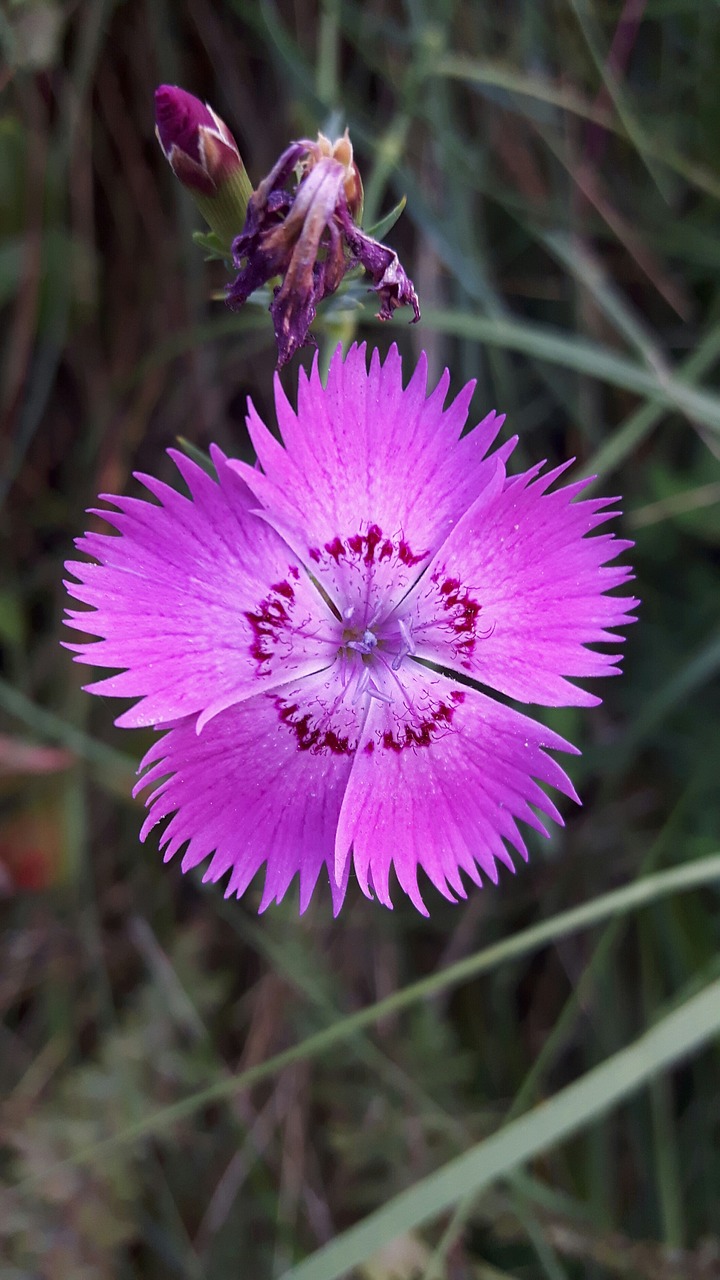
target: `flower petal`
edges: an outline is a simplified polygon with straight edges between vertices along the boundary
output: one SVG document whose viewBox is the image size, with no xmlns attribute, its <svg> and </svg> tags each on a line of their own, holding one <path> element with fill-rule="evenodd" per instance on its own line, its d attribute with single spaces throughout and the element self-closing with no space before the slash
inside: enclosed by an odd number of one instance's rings
<svg viewBox="0 0 720 1280">
<path fill-rule="evenodd" d="M 352 754 L 329 750 L 315 751 L 304 745 L 296 726 L 284 719 L 273 695 L 263 694 L 225 710 L 198 735 L 193 718 L 186 716 L 154 743 L 140 767 L 145 772 L 134 792 L 154 786 L 147 802 L 150 811 L 141 832 L 141 840 L 160 822 L 171 816 L 159 840 L 167 861 L 187 842 L 181 868 L 186 871 L 213 854 L 203 880 L 215 881 L 230 872 L 225 895 L 242 895 L 264 863 L 267 868 L 260 910 L 283 898 L 296 874 L 300 879 L 300 910 L 304 912 L 322 869 L 327 867 L 336 915 L 346 894 L 347 874 L 337 883 L 333 871 L 333 852 L 337 820 L 352 761 Z M 313 678 L 301 682 L 306 697 L 312 695 Z"/>
<path fill-rule="evenodd" d="M 397 308 L 407 305 L 413 307 L 414 317 L 411 323 L 417 323 L 421 318 L 418 298 L 413 285 L 399 261 L 397 254 L 387 246 L 375 240 L 362 231 L 354 222 L 347 205 L 338 207 L 338 215 L 348 247 L 355 258 L 373 278 L 373 290 L 378 294 L 380 301 L 379 320 L 389 320 Z"/>
<path fill-rule="evenodd" d="M 460 440 L 474 384 L 468 384 L 446 410 L 442 408 L 450 382 L 447 370 L 434 392 L 426 396 L 427 362 L 423 355 L 407 388 L 402 387 L 402 360 L 393 346 L 383 366 L 374 350 L 368 372 L 364 345 L 352 348 L 344 360 L 339 349 L 331 362 L 326 388 L 322 385 L 316 360 L 309 378 L 301 370 L 297 414 L 291 409 L 276 379 L 276 406 L 285 448 L 281 447 L 251 407 L 248 424 L 263 472 L 237 461 L 231 462 L 266 509 L 266 519 L 286 538 L 336 603 L 366 599 L 370 585 L 388 612 L 402 597 L 468 507 L 500 471 L 513 443 L 504 446 L 490 459 L 484 458 L 504 419 L 492 413 L 473 431 Z"/>
<path fill-rule="evenodd" d="M 405 699 L 372 700 L 341 810 L 336 843 L 336 875 L 345 876 L 350 856 L 363 892 L 391 908 L 389 880 L 393 866 L 401 887 L 423 914 L 427 913 L 416 878 L 421 867 L 445 898 L 466 897 L 462 871 L 479 885 L 481 872 L 497 883 L 497 861 L 514 868 L 505 841 L 527 859 L 526 847 L 516 824 L 519 818 L 543 834 L 548 834 L 535 809 L 562 824 L 561 814 L 537 782 L 548 783 L 576 801 L 574 788 L 560 766 L 546 753 L 547 749 L 576 752 L 570 744 L 542 725 L 472 689 L 466 688 L 412 661 L 403 665 L 398 677 Z"/>
<path fill-rule="evenodd" d="M 282 235 L 272 235 L 274 231 L 282 230 L 282 218 L 292 206 L 292 197 L 282 189 L 308 145 L 304 142 L 292 143 L 281 156 L 271 171 L 259 185 L 249 199 L 244 229 L 234 240 L 232 248 L 235 265 L 238 270 L 238 278 L 227 288 L 227 303 L 233 309 L 239 309 L 253 292 L 278 274 L 284 273 L 292 248 L 292 242 Z"/>
<path fill-rule="evenodd" d="M 124 498 L 109 498 L 120 512 L 97 512 L 123 536 L 90 533 L 75 544 L 98 562 L 70 561 L 67 568 L 79 581 L 66 584 L 71 594 L 94 610 L 68 610 L 67 625 L 101 640 L 69 646 L 78 652 L 75 660 L 97 666 L 128 669 L 88 687 L 93 692 L 143 700 L 116 723 L 126 726 L 156 724 L 225 705 L 323 667 L 333 658 L 337 645 L 329 640 L 335 622 L 291 550 L 267 524 L 252 514 L 253 497 L 217 452 L 219 484 L 183 455 L 171 453 L 190 489 L 191 499 L 149 477 L 139 477 L 160 503 Z"/>
<path fill-rule="evenodd" d="M 485 491 L 456 526 L 406 605 L 404 621 L 412 635 L 415 655 L 462 672 L 514 699 L 546 705 L 595 704 L 601 700 L 572 684 L 566 677 L 588 677 L 618 674 L 618 652 L 596 652 L 587 646 L 607 642 L 616 645 L 623 639 L 613 629 L 635 620 L 631 613 L 638 601 L 631 597 L 605 594 L 632 579 L 630 568 L 609 564 L 633 543 L 609 535 L 584 536 L 619 513 L 607 509 L 615 499 L 574 500 L 590 481 L 582 481 L 548 492 L 563 467 L 538 479 L 536 469 L 509 479 L 505 487 Z"/>
</svg>

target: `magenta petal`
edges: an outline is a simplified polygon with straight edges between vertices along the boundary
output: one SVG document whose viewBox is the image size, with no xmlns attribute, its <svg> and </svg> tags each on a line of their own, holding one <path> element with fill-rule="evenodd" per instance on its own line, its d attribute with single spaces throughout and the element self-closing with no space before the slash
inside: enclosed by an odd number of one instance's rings
<svg viewBox="0 0 720 1280">
<path fill-rule="evenodd" d="M 202 159 L 199 142 L 199 130 L 203 127 L 216 129 L 216 119 L 206 104 L 182 88 L 170 85 L 161 85 L 155 91 L 155 112 L 157 129 L 160 142 L 165 154 L 169 156 L 174 146 L 200 164 Z"/>
<path fill-rule="evenodd" d="M 615 515 L 606 499 L 575 500 L 587 481 L 546 492 L 558 471 L 536 479 L 536 470 L 510 479 L 502 490 L 486 490 L 457 525 L 437 555 L 407 608 L 406 623 L 411 629 L 417 655 L 462 672 L 512 698 L 545 705 L 594 704 L 600 700 L 569 681 L 573 678 L 618 674 L 620 636 L 615 629 L 635 620 L 631 614 L 638 602 L 632 597 L 606 594 L 632 578 L 630 569 L 610 563 L 632 544 L 608 534 L 586 536 Z M 587 646 L 610 643 L 610 652 L 599 652 Z"/>
<path fill-rule="evenodd" d="M 544 834 L 548 834 L 536 811 L 562 823 L 560 814 L 539 783 L 549 784 L 577 801 L 571 782 L 546 750 L 576 751 L 573 747 L 544 726 L 479 693 L 411 662 L 399 677 L 408 703 L 373 701 L 358 749 L 340 816 L 336 844 L 336 871 L 342 876 L 351 860 L 363 892 L 390 907 L 390 874 L 393 867 L 401 888 L 423 914 L 428 914 L 416 879 L 420 868 L 446 898 L 466 897 L 463 874 L 479 885 L 482 874 L 497 883 L 499 862 L 513 870 L 508 844 L 525 859 L 527 854 L 518 819 Z"/>
<path fill-rule="evenodd" d="M 281 447 L 251 408 L 248 424 L 263 472 L 238 462 L 232 464 L 267 510 L 267 517 L 308 565 L 336 603 L 365 595 L 369 579 L 386 612 L 399 601 L 474 499 L 493 481 L 513 446 L 506 446 L 490 459 L 484 458 L 504 420 L 493 413 L 461 440 L 473 387 L 470 383 L 447 408 L 443 408 L 450 380 L 446 372 L 434 392 L 427 394 L 427 362 L 422 356 L 408 385 L 403 387 L 401 358 L 393 346 L 382 366 L 376 350 L 367 369 L 365 345 L 334 355 L 324 388 L 315 362 L 310 378 L 300 372 L 297 413 L 291 408 L 276 380 L 277 415 L 285 447 Z"/>
<path fill-rule="evenodd" d="M 294 729 L 281 720 L 273 695 L 261 695 L 222 712 L 198 735 L 194 718 L 185 718 L 156 741 L 140 767 L 146 771 L 135 792 L 154 786 L 147 802 L 150 812 L 142 831 L 142 839 L 160 822 L 167 820 L 160 841 L 166 860 L 187 844 L 182 863 L 183 872 L 213 856 L 203 878 L 214 882 L 227 875 L 226 895 L 242 895 L 263 865 L 267 866 L 260 910 L 283 898 L 295 876 L 299 876 L 301 912 L 306 908 L 319 876 L 329 881 L 336 914 L 343 900 L 348 876 L 336 883 L 334 872 L 334 840 L 341 803 L 352 761 L 351 755 L 328 752 L 323 754 L 300 750 Z"/>
<path fill-rule="evenodd" d="M 336 645 L 328 645 L 331 617 L 291 550 L 268 525 L 252 514 L 254 498 L 218 455 L 222 485 L 181 454 L 172 454 L 192 493 L 189 499 L 150 477 L 140 477 L 161 505 L 137 499 L 109 498 L 119 510 L 99 512 L 122 536 L 91 533 L 77 542 L 79 549 L 94 557 L 95 562 L 73 561 L 66 566 L 78 581 L 67 583 L 70 594 L 93 609 L 68 610 L 67 626 L 100 639 L 75 646 L 78 661 L 100 667 L 126 669 L 89 686 L 90 690 L 112 696 L 140 698 L 141 702 L 117 721 L 124 726 L 157 724 L 255 695 L 260 690 L 323 667 L 335 657 Z"/>
<path fill-rule="evenodd" d="M 297 413 L 275 388 L 282 445 L 251 410 L 249 424 L 259 463 L 257 470 L 212 450 L 217 480 L 180 454 L 172 455 L 190 491 L 189 498 L 149 476 L 140 477 L 154 500 L 115 498 L 100 515 L 117 533 L 89 533 L 76 544 L 86 558 L 68 562 L 70 594 L 80 603 L 68 612 L 68 626 L 90 638 L 69 645 L 80 662 L 117 671 L 89 687 L 91 691 L 141 700 L 118 724 L 153 724 L 164 732 L 145 757 L 139 790 L 151 789 L 143 837 L 159 822 L 167 858 L 185 846 L 184 869 L 211 858 L 205 878 L 228 876 L 227 892 L 241 894 L 266 865 L 261 908 L 281 899 L 297 874 L 303 910 L 319 877 L 328 877 L 337 911 L 353 868 L 363 892 L 391 906 L 391 874 L 419 910 L 426 913 L 418 878 L 421 869 L 441 894 L 453 901 L 526 853 L 521 825 L 546 833 L 545 820 L 563 821 L 547 787 L 576 800 L 570 780 L 550 753 L 575 749 L 541 725 L 477 690 L 475 683 L 525 702 L 564 704 L 597 701 L 573 681 L 617 672 L 620 633 L 637 601 L 615 593 L 632 575 L 615 560 L 630 544 L 601 530 L 616 513 L 612 499 L 583 498 L 584 481 L 553 489 L 566 467 L 506 476 L 512 441 L 487 456 L 501 421 L 493 414 L 463 437 L 471 386 L 445 409 L 448 377 L 427 397 L 424 359 L 405 388 L 397 350 L 366 368 L 364 347 L 344 358 L 336 353 L 324 388 L 317 368 L 301 379 Z"/>
</svg>

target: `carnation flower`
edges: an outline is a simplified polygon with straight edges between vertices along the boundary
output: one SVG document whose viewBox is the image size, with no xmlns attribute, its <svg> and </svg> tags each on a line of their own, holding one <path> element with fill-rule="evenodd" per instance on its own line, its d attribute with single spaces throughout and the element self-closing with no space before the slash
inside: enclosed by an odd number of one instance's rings
<svg viewBox="0 0 720 1280">
<path fill-rule="evenodd" d="M 238 276 L 227 292 L 229 306 L 239 308 L 257 288 L 280 275 L 270 308 L 278 347 L 278 367 L 286 363 L 296 350 L 311 340 L 309 332 L 319 302 L 335 292 L 349 269 L 361 264 L 370 275 L 380 302 L 379 319 L 389 319 L 398 306 L 411 305 L 415 322 L 421 318 L 417 295 L 395 252 L 362 231 L 355 221 L 362 208 L 362 185 L 348 133 L 333 143 L 320 132 L 316 142 L 305 139 L 290 145 L 250 198 L 245 227 L 232 246 Z M 286 188 L 298 171 L 292 192 Z"/>
<path fill-rule="evenodd" d="M 161 732 L 140 765 L 138 792 L 150 788 L 142 840 L 160 822 L 166 859 L 184 847 L 183 871 L 211 858 L 204 879 L 227 877 L 226 894 L 242 894 L 265 864 L 261 910 L 283 897 L 297 874 L 303 911 L 322 872 L 339 911 L 352 870 L 364 893 L 391 907 L 391 872 L 418 909 L 426 914 L 418 872 L 453 901 L 527 852 L 519 821 L 547 835 L 544 819 L 563 820 L 545 786 L 577 799 L 570 779 L 549 752 L 574 752 L 570 743 L 505 701 L 551 706 L 599 702 L 574 680 L 618 673 L 618 627 L 632 620 L 633 598 L 608 594 L 632 576 L 613 561 L 631 544 L 606 533 L 586 536 L 616 514 L 612 499 L 578 499 L 587 481 L 556 487 L 564 467 L 506 475 L 514 440 L 489 453 L 504 418 L 492 413 L 463 436 L 473 383 L 445 408 L 449 375 L 428 396 L 424 356 L 404 388 L 400 357 L 394 347 L 383 364 L 360 347 L 334 357 L 324 387 L 315 361 L 310 377 L 301 371 L 296 411 L 275 382 L 281 444 L 249 405 L 248 426 L 260 466 L 255 468 L 212 449 L 216 479 L 182 454 L 172 453 L 190 496 L 144 474 L 138 477 L 156 501 L 113 496 L 99 513 L 117 533 L 88 533 L 76 546 L 93 559 L 70 562 L 69 592 L 87 608 L 68 610 L 69 626 L 98 639 L 71 645 L 81 663 L 123 670 L 88 686 L 90 692 L 139 700 L 116 721 L 121 726 L 154 726 Z"/>
</svg>

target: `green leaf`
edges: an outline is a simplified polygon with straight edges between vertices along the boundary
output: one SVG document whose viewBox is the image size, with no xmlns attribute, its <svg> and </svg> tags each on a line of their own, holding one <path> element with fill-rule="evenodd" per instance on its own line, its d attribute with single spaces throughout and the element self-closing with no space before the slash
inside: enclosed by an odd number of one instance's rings
<svg viewBox="0 0 720 1280">
<path fill-rule="evenodd" d="M 720 397 L 716 392 L 696 388 L 683 382 L 674 374 L 665 376 L 607 348 L 554 327 L 497 317 L 481 316 L 457 310 L 436 310 L 424 308 L 422 321 L 429 329 L 517 352 L 594 377 L 603 382 L 632 391 L 652 402 L 681 413 L 695 423 L 699 422 L 720 433 Z"/>
<path fill-rule="evenodd" d="M 387 234 L 396 223 L 404 210 L 407 203 L 407 196 L 403 195 L 401 199 L 390 212 L 368 229 L 364 229 L 366 234 L 377 240 L 382 241 Z"/>
<path fill-rule="evenodd" d="M 227 264 L 231 263 L 232 259 L 227 245 L 215 231 L 204 232 L 196 229 L 192 236 L 193 241 L 197 246 L 205 251 L 205 261 L 220 260 Z"/>
<path fill-rule="evenodd" d="M 517 933 L 344 1018 L 297 1044 L 230 1078 L 224 1075 L 204 1088 L 103 1140 L 23 1180 L 17 1187 L 29 1186 L 61 1170 L 77 1164 L 94 1163 L 124 1146 L 161 1131 L 214 1103 L 237 1095 L 260 1081 L 275 1075 L 291 1064 L 322 1056 L 337 1044 L 351 1039 L 361 1030 L 471 978 L 536 951 L 582 929 L 647 905 L 669 894 L 685 891 L 720 880 L 720 854 L 715 854 L 636 881 Z M 720 1005 L 718 1001 L 717 1018 L 720 1023 Z"/>
<path fill-rule="evenodd" d="M 433 1219 L 470 1194 L 475 1195 L 600 1118 L 654 1078 L 697 1051 L 720 1032 L 720 978 L 689 999 L 628 1046 L 543 1103 L 424 1178 L 284 1274 L 283 1280 L 338 1280 L 397 1237 Z"/>
</svg>

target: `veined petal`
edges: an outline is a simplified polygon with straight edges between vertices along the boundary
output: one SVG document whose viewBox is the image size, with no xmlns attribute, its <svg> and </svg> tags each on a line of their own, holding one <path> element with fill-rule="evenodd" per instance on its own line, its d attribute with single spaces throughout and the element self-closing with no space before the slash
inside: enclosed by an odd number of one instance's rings
<svg viewBox="0 0 720 1280">
<path fill-rule="evenodd" d="M 403 665 L 391 700 L 372 700 L 341 810 L 336 841 L 336 874 L 342 879 L 351 860 L 363 892 L 390 907 L 390 874 L 393 867 L 401 887 L 423 914 L 428 914 L 416 878 L 421 867 L 435 887 L 450 900 L 466 896 L 462 872 L 479 885 L 482 874 L 497 883 L 497 861 L 514 870 L 508 843 L 525 859 L 528 853 L 517 823 L 520 819 L 542 833 L 548 834 L 535 810 L 562 824 L 562 817 L 539 783 L 549 784 L 577 801 L 571 782 L 546 750 L 576 751 L 567 742 L 542 725 L 484 695 L 411 662 Z"/>
<path fill-rule="evenodd" d="M 415 655 L 464 673 L 512 698 L 547 705 L 595 704 L 601 700 L 570 682 L 570 678 L 611 675 L 619 673 L 616 628 L 635 620 L 631 613 L 639 601 L 631 597 L 606 594 L 633 578 L 630 569 L 610 563 L 632 544 L 611 534 L 585 536 L 618 513 L 607 509 L 614 499 L 575 500 L 589 481 L 581 481 L 548 493 L 549 486 L 563 468 L 538 478 L 536 470 L 510 478 L 504 488 L 488 489 L 467 512 L 438 553 L 404 609 L 404 621 L 412 635 Z M 588 646 L 602 643 L 614 645 L 612 652 L 598 652 Z"/>
<path fill-rule="evenodd" d="M 171 453 L 191 492 L 190 499 L 150 477 L 139 477 L 160 504 L 137 499 L 109 498 L 119 511 L 98 511 L 122 536 L 90 533 L 77 541 L 78 548 L 93 557 L 95 562 L 73 561 L 66 566 L 78 581 L 67 583 L 70 594 L 93 610 L 68 610 L 67 625 L 100 640 L 69 646 L 77 651 L 77 661 L 101 667 L 127 669 L 88 688 L 112 696 L 141 698 L 141 702 L 117 721 L 124 726 L 156 724 L 203 711 L 213 704 L 229 704 L 327 665 L 337 649 L 332 640 L 333 619 L 293 552 L 267 524 L 252 514 L 253 496 L 218 455 L 220 485 L 183 455 Z"/>
<path fill-rule="evenodd" d="M 336 881 L 333 868 L 335 830 L 352 762 L 352 754 L 329 750 L 317 751 L 301 745 L 296 727 L 284 720 L 274 695 L 262 694 L 221 712 L 198 736 L 193 717 L 185 717 L 154 743 L 139 768 L 146 771 L 134 791 L 153 787 L 147 802 L 149 813 L 140 835 L 143 840 L 158 823 L 167 820 L 159 842 L 167 860 L 186 844 L 181 868 L 186 871 L 213 855 L 203 879 L 214 882 L 227 875 L 226 896 L 243 894 L 263 865 L 267 866 L 260 910 L 283 898 L 295 876 L 299 876 L 300 910 L 304 912 L 319 876 L 326 870 L 336 914 L 344 898 L 348 876 Z"/>
<path fill-rule="evenodd" d="M 266 509 L 266 517 L 285 537 L 337 604 L 367 597 L 371 579 L 373 595 L 381 596 L 386 612 L 399 601 L 475 498 L 493 481 L 512 448 L 512 441 L 489 459 L 484 458 L 504 419 L 493 413 L 461 440 L 474 384 L 468 384 L 447 408 L 443 408 L 449 385 L 447 370 L 434 392 L 427 394 L 427 362 L 423 355 L 407 387 L 403 387 L 401 358 L 393 346 L 383 365 L 376 350 L 367 371 L 365 345 L 353 347 L 344 360 L 338 350 L 331 363 L 326 387 L 321 382 L 316 360 L 309 378 L 301 370 L 297 412 L 292 410 L 276 380 L 277 415 L 285 447 L 281 447 L 251 407 L 248 424 L 263 472 L 239 462 L 231 462 Z"/>
</svg>

